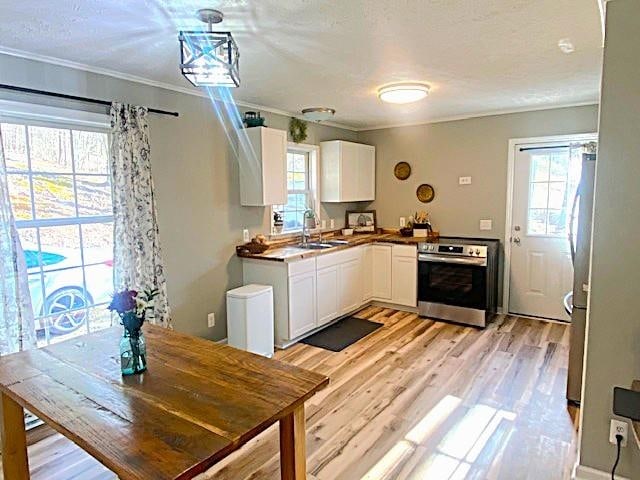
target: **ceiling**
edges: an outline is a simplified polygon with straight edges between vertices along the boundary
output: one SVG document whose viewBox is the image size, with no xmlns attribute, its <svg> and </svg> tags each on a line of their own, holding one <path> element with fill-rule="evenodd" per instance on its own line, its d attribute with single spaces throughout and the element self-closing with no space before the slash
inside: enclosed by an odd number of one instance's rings
<svg viewBox="0 0 640 480">
<path fill-rule="evenodd" d="M 202 27 L 194 17 L 195 10 L 204 7 L 218 8 L 226 14 L 220 29 L 232 31 L 240 49 L 241 88 L 233 91 L 235 100 L 286 112 L 298 112 L 304 107 L 323 106 L 336 108 L 335 122 L 357 129 L 426 122 L 510 111 L 528 110 L 598 102 L 602 47 L 598 0 L 196 0 L 57 0 L 0 0 L 0 50 L 9 48 L 135 76 L 183 89 L 191 88 L 178 71 L 178 30 Z M 425 81 L 433 87 L 428 99 L 411 105 L 385 105 L 376 97 L 376 88 L 386 82 Z M 575 46 L 574 54 L 561 53 L 557 41 L 568 37 Z"/>
</svg>

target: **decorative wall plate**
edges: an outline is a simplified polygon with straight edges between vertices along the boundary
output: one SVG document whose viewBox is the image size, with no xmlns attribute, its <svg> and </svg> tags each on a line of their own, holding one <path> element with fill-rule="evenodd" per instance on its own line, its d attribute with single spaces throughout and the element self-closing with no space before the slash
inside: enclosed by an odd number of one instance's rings
<svg viewBox="0 0 640 480">
<path fill-rule="evenodd" d="M 411 174 L 411 167 L 409 163 L 403 161 L 396 164 L 394 168 L 394 174 L 396 178 L 400 180 L 404 180 L 408 179 Z"/>
<path fill-rule="evenodd" d="M 416 191 L 416 195 L 419 201 L 423 203 L 427 203 L 431 202 L 434 198 L 435 194 L 434 190 L 432 186 L 428 184 L 423 184 L 418 187 Z"/>
</svg>

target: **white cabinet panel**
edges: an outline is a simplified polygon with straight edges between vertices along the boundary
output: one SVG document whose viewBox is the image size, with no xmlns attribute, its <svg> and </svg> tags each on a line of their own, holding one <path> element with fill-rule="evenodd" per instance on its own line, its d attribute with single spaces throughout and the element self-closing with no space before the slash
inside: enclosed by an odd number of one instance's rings
<svg viewBox="0 0 640 480">
<path fill-rule="evenodd" d="M 368 200 L 375 200 L 375 147 L 368 145 L 360 145 L 358 150 L 358 174 L 357 178 L 358 184 L 358 189 L 357 196 L 359 201 Z"/>
<path fill-rule="evenodd" d="M 317 326 L 323 325 L 338 317 L 339 313 L 339 296 L 338 277 L 339 267 L 336 265 L 317 270 L 316 282 L 317 322 Z"/>
<path fill-rule="evenodd" d="M 392 303 L 413 307 L 417 307 L 417 259 L 415 255 L 413 257 L 407 256 L 393 256 L 392 261 Z"/>
<path fill-rule="evenodd" d="M 261 206 L 283 204 L 287 204 L 286 170 L 287 131 L 263 127 L 255 127 L 239 130 L 237 143 L 240 180 L 241 204 L 245 206 Z"/>
<path fill-rule="evenodd" d="M 375 199 L 375 147 L 367 145 L 339 140 L 321 142 L 321 201 L 328 202 L 370 201 Z"/>
<path fill-rule="evenodd" d="M 293 339 L 315 328 L 316 324 L 316 272 L 313 271 L 289 277 L 288 283 L 289 287 L 289 338 Z"/>
<path fill-rule="evenodd" d="M 363 304 L 373 298 L 373 254 L 372 245 L 365 245 L 363 248 L 361 273 L 362 279 L 362 288 Z"/>
<path fill-rule="evenodd" d="M 356 309 L 361 305 L 362 301 L 361 268 L 361 259 L 358 258 L 339 265 L 338 279 L 339 301 L 339 311 L 340 315 L 346 314 Z"/>
<path fill-rule="evenodd" d="M 373 284 L 373 297 L 382 300 L 391 300 L 392 294 L 391 282 L 392 280 L 392 249 L 391 245 L 372 245 L 373 274 L 372 276 Z"/>
</svg>

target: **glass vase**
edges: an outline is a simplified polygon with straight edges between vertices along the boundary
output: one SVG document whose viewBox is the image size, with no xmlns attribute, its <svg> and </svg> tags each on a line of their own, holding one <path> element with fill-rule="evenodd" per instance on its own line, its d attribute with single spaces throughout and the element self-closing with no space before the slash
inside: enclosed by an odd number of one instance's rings
<svg viewBox="0 0 640 480">
<path fill-rule="evenodd" d="M 138 374 L 146 370 L 146 345 L 144 335 L 141 330 L 130 332 L 125 329 L 123 336 L 120 342 L 120 351 L 121 371 L 123 375 L 129 375 Z"/>
</svg>

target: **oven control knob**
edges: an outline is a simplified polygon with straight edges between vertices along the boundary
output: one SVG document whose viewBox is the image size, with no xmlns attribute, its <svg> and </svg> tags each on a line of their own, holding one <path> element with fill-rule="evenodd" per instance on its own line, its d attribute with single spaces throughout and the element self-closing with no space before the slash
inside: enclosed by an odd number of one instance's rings
<svg viewBox="0 0 640 480">
<path fill-rule="evenodd" d="M 472 256 L 474 252 L 472 248 L 470 248 L 469 251 L 469 255 L 470 255 Z"/>
<path fill-rule="evenodd" d="M 479 257 L 480 253 L 480 249 L 476 249 L 475 251 L 476 255 L 478 255 Z"/>
</svg>

